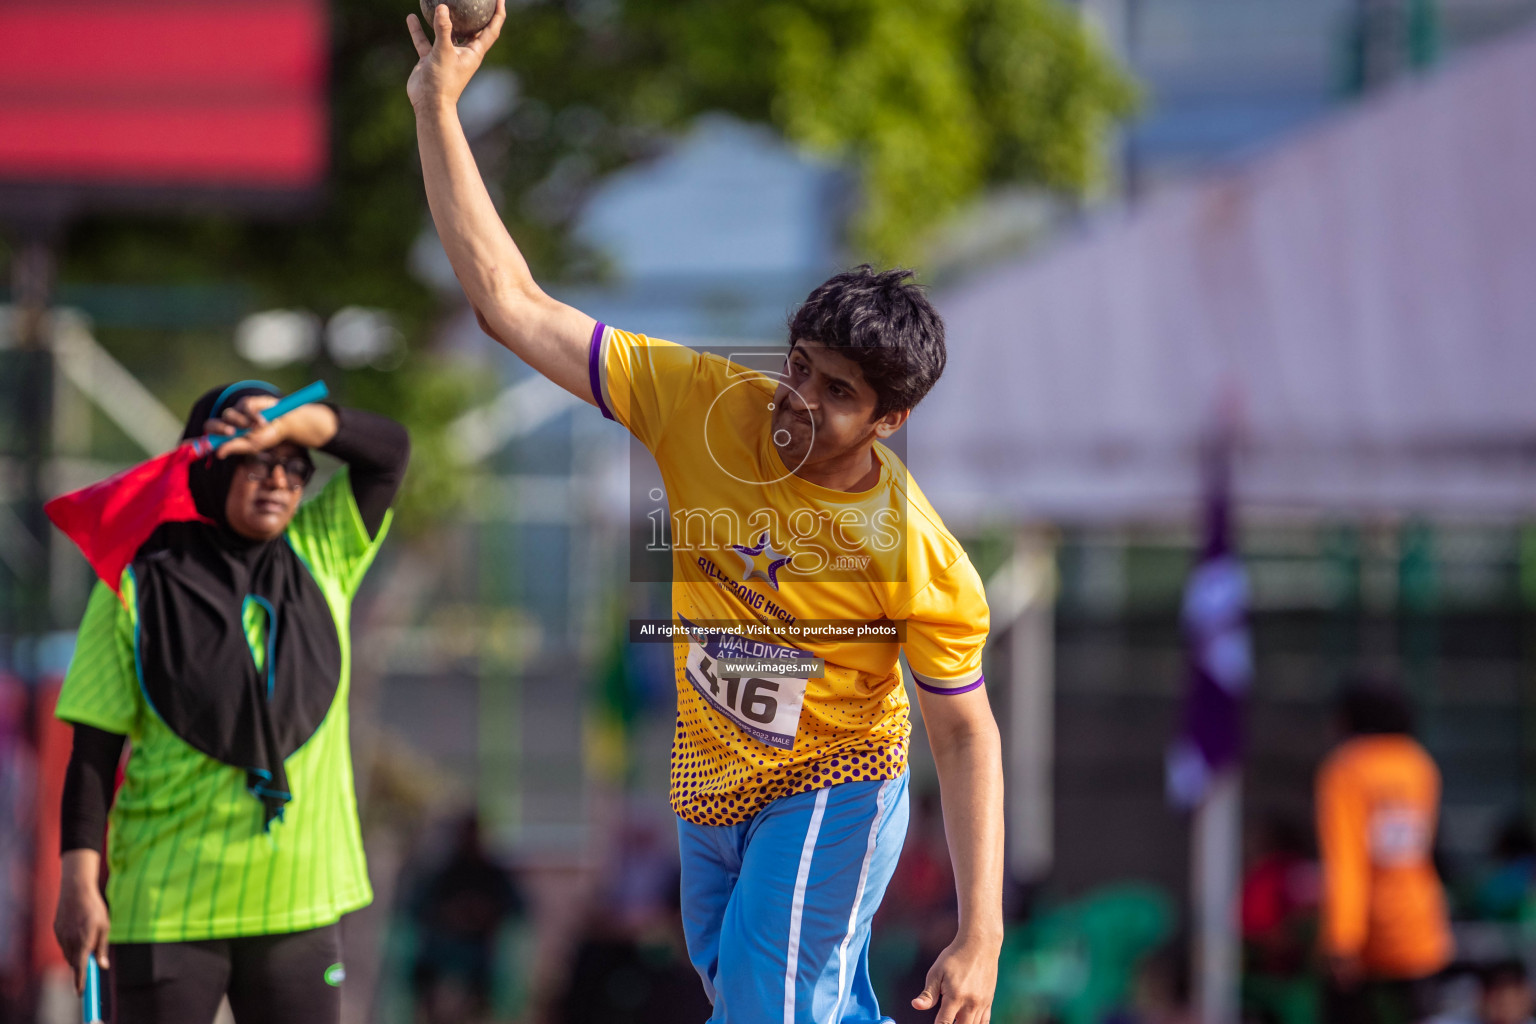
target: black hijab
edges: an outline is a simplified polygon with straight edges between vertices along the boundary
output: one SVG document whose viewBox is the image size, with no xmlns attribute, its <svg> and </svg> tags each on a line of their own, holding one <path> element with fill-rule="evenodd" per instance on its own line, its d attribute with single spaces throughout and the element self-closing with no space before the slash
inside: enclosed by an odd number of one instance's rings
<svg viewBox="0 0 1536 1024">
<path fill-rule="evenodd" d="M 262 827 L 268 829 L 292 798 L 283 762 L 312 736 L 333 704 L 340 680 L 341 650 L 336 623 L 320 587 L 283 535 L 267 542 L 246 538 L 230 528 L 224 511 L 230 486 L 243 467 L 240 458 L 220 459 L 211 455 L 189 467 L 189 486 L 198 511 L 208 522 L 163 523 L 137 552 L 132 563 L 138 618 L 136 652 L 141 682 L 154 711 L 182 740 L 211 758 L 246 771 L 247 788 L 260 802 Z M 191 409 L 183 438 L 202 436 L 205 423 L 248 395 L 280 395 L 276 387 L 257 380 L 209 390 Z M 245 624 L 247 614 L 263 620 L 263 668 L 259 670 Z"/>
</svg>

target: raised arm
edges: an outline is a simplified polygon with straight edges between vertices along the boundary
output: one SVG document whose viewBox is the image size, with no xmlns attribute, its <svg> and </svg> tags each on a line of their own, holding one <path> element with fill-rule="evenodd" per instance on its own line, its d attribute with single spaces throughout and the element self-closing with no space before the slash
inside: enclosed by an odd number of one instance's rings
<svg viewBox="0 0 1536 1024">
<path fill-rule="evenodd" d="M 464 46 L 454 46 L 447 4 L 434 9 L 434 42 L 429 43 L 419 19 L 413 14 L 406 19 L 419 59 L 406 87 L 416 115 L 419 150 L 430 210 L 443 247 L 484 331 L 545 376 L 583 400 L 595 405 L 590 383 L 589 354 L 595 320 L 549 296 L 540 289 L 488 195 L 457 114 L 456 103 L 505 21 L 505 0 L 500 0 L 491 23 Z"/>
<path fill-rule="evenodd" d="M 360 515 L 371 539 L 377 537 L 403 480 L 410 453 L 409 435 L 403 426 L 387 417 L 357 409 L 336 408 L 337 430 L 320 449 L 346 463 L 349 469 L 350 486 Z"/>
<path fill-rule="evenodd" d="M 268 422 L 262 414 L 278 400 L 267 396 L 249 396 L 204 425 L 207 432 L 228 435 L 242 429 L 250 431 L 243 437 L 228 442 L 219 449 L 220 459 L 268 449 L 286 441 L 327 452 L 347 464 L 355 503 L 370 537 L 376 537 L 400 487 L 410 455 L 409 435 L 402 425 L 386 417 L 361 410 L 336 407 L 326 403 L 312 403 Z"/>
</svg>

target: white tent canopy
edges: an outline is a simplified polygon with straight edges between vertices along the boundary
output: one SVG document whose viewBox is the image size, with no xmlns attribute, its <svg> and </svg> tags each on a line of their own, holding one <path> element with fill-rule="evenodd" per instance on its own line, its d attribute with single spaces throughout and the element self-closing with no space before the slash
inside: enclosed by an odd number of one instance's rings
<svg viewBox="0 0 1536 1024">
<path fill-rule="evenodd" d="M 1103 221 L 1044 255 L 990 271 L 937 297 L 948 328 L 950 359 L 944 378 L 914 416 L 909 455 L 916 477 L 950 521 L 1044 519 L 1098 521 L 1185 515 L 1198 497 L 1198 446 L 1224 404 L 1235 410 L 1242 444 L 1237 485 L 1244 504 L 1274 509 L 1413 510 L 1445 515 L 1523 516 L 1536 503 L 1536 36 L 1527 33 L 1430 79 L 1402 87 L 1227 173 L 1160 193 L 1124 217 Z"/>
</svg>

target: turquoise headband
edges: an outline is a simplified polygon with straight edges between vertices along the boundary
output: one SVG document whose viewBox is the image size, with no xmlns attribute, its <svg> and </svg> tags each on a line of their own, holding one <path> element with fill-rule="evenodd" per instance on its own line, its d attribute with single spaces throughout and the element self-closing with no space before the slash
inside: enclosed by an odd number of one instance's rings
<svg viewBox="0 0 1536 1024">
<path fill-rule="evenodd" d="M 218 397 L 209 415 L 210 420 L 217 417 L 223 409 L 225 401 L 236 393 L 243 390 L 258 390 L 263 391 L 275 397 L 281 397 L 282 393 L 277 387 L 267 382 L 258 380 L 246 380 L 236 382 L 228 386 Z"/>
</svg>

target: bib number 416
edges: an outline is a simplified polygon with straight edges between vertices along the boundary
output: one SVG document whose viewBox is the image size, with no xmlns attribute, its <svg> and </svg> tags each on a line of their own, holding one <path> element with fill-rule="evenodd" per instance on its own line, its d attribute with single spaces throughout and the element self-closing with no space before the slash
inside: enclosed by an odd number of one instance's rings
<svg viewBox="0 0 1536 1024">
<path fill-rule="evenodd" d="M 771 724 L 776 715 L 778 704 L 776 697 L 769 695 L 780 690 L 780 681 L 756 678 L 728 678 L 722 683 L 715 674 L 713 660 L 705 656 L 700 659 L 699 667 L 716 702 L 722 702 L 727 709 L 738 712 L 749 720 L 762 724 Z"/>
<path fill-rule="evenodd" d="M 686 676 L 698 693 L 720 713 L 753 738 L 760 742 L 786 750 L 793 747 L 808 680 L 802 677 L 746 678 L 721 678 L 718 673 L 718 655 L 695 642 L 689 642 L 686 663 Z"/>
</svg>

